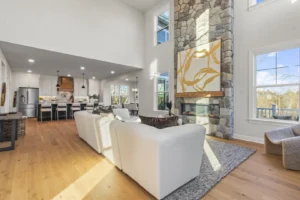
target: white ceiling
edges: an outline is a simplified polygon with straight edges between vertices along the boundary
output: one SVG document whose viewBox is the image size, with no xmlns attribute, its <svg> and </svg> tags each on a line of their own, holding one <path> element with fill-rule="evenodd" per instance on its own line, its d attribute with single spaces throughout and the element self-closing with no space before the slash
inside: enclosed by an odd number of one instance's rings
<svg viewBox="0 0 300 200">
<path fill-rule="evenodd" d="M 10 66 L 12 71 L 22 72 L 26 72 L 30 69 L 34 73 L 45 75 L 56 75 L 58 70 L 60 71 L 60 75 L 63 76 L 70 74 L 74 77 L 82 77 L 82 73 L 85 73 L 85 78 L 90 78 L 94 77 L 98 80 L 114 76 L 116 76 L 135 71 L 137 70 L 137 68 L 96 60 L 54 52 L 30 47 L 9 43 L 0 41 L 0 47 Z M 27 60 L 31 58 L 35 60 L 35 64 L 30 64 Z M 84 71 L 80 70 L 81 65 L 85 67 Z M 114 75 L 111 74 L 111 71 L 115 71 Z"/>
<path fill-rule="evenodd" d="M 162 0 L 120 0 L 126 4 L 131 6 L 143 12 L 145 12 L 150 9 L 159 2 Z"/>
</svg>

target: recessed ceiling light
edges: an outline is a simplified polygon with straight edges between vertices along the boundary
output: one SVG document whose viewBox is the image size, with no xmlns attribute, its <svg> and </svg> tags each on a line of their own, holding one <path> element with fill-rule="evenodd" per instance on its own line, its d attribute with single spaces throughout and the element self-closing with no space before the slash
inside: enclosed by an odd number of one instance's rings
<svg viewBox="0 0 300 200">
<path fill-rule="evenodd" d="M 30 63 L 34 63 L 36 61 L 33 59 L 28 59 L 29 64 Z"/>
<path fill-rule="evenodd" d="M 96 77 L 92 77 L 92 79 L 96 79 Z"/>
<path fill-rule="evenodd" d="M 85 70 L 85 67 L 83 66 L 80 67 L 81 70 Z"/>
<path fill-rule="evenodd" d="M 126 77 L 126 81 L 129 81 L 128 77 L 127 79 Z"/>
<path fill-rule="evenodd" d="M 66 75 L 69 77 L 72 75 L 70 74 Z"/>
<path fill-rule="evenodd" d="M 116 71 L 111 71 L 111 74 L 114 74 L 115 72 Z"/>
<path fill-rule="evenodd" d="M 33 71 L 31 70 L 26 71 L 29 73 L 30 73 Z"/>
</svg>

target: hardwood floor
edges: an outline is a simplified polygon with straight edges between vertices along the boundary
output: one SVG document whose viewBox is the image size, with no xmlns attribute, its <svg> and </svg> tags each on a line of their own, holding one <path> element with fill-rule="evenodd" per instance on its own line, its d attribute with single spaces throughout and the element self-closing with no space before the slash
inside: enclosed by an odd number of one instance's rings
<svg viewBox="0 0 300 200">
<path fill-rule="evenodd" d="M 145 199 L 155 199 L 131 179 L 116 168 L 102 156 L 93 151 L 89 146 L 78 137 L 74 121 L 44 122 L 41 123 L 31 119 L 27 121 L 27 125 L 26 136 L 18 138 L 16 150 L 7 152 L 0 152 L 0 199 L 16 200 L 49 199 L 114 199 L 120 200 Z M 226 177 L 203 198 L 204 200 L 249 199 L 279 200 L 300 199 L 300 172 L 290 171 L 283 168 L 280 156 L 267 155 L 263 153 L 263 146 L 258 144 L 236 140 L 230 141 L 225 141 L 221 141 L 237 144 L 242 146 L 256 148 L 258 151 Z"/>
</svg>

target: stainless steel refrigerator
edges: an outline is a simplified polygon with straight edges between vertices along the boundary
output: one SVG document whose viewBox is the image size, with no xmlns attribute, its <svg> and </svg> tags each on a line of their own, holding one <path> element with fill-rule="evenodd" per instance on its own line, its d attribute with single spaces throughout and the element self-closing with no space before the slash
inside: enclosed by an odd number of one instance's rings
<svg viewBox="0 0 300 200">
<path fill-rule="evenodd" d="M 20 87 L 18 92 L 19 96 L 18 103 L 19 101 L 19 106 L 18 108 L 19 112 L 23 113 L 23 115 L 31 118 L 33 117 L 37 117 L 38 110 L 39 96 L 39 89 L 37 88 L 32 88 Z"/>
</svg>

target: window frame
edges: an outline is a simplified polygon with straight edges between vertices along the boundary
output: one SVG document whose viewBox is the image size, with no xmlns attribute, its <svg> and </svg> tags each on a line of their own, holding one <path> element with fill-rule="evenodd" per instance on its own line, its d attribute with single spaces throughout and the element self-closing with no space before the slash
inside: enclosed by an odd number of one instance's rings
<svg viewBox="0 0 300 200">
<path fill-rule="evenodd" d="M 129 86 L 125 84 L 110 84 L 110 101 L 111 105 L 122 105 L 121 98 L 121 87 L 124 86 L 128 88 L 128 95 L 127 93 L 128 97 L 128 101 L 127 103 L 131 102 L 130 101 L 130 86 Z M 119 90 L 118 94 L 118 98 L 119 104 L 112 104 L 112 96 L 111 87 L 113 86 L 118 86 L 118 90 Z"/>
<path fill-rule="evenodd" d="M 170 15 L 171 11 L 170 8 L 165 9 L 163 12 L 159 13 L 161 14 L 156 15 L 156 26 L 155 30 L 156 28 L 155 34 L 156 32 L 156 44 L 157 46 L 168 42 L 170 41 Z M 160 16 L 166 12 L 168 11 L 169 13 L 169 21 L 167 26 L 161 27 L 163 28 L 158 29 L 158 24 L 159 16 Z M 168 40 L 164 41 L 166 42 L 159 43 L 158 38 L 158 34 L 159 32 L 164 30 L 165 29 L 167 28 L 168 32 Z"/>
<path fill-rule="evenodd" d="M 300 48 L 300 41 L 291 41 L 286 43 L 271 45 L 273 46 L 268 46 L 256 49 L 249 51 L 249 98 L 248 117 L 248 121 L 253 123 L 264 124 L 270 124 L 278 126 L 294 124 L 298 124 L 300 121 L 269 119 L 257 118 L 256 116 L 257 102 L 257 88 L 265 88 L 269 86 L 275 87 L 274 86 L 274 85 L 269 85 L 257 86 L 256 77 L 256 56 L 264 54 L 267 54 L 271 52 L 275 52 L 296 48 Z M 293 86 L 298 85 L 300 90 L 300 81 L 299 83 L 285 84 L 276 84 L 276 86 L 280 87 L 281 86 Z M 300 93 L 299 95 L 299 114 L 300 112 Z"/>
<path fill-rule="evenodd" d="M 264 0 L 264 1 L 260 3 L 256 3 L 256 0 L 247 0 L 249 1 L 248 10 L 251 11 L 256 9 L 267 5 L 274 2 L 279 1 L 277 0 Z"/>
<path fill-rule="evenodd" d="M 153 26 L 154 24 L 153 31 L 153 46 L 160 46 L 164 44 L 166 44 L 170 41 L 172 37 L 171 36 L 172 32 L 171 31 L 172 24 L 171 23 L 173 18 L 172 18 L 173 16 L 171 12 L 172 11 L 170 3 L 168 2 L 160 7 L 160 8 L 155 11 L 152 17 L 153 17 L 153 22 L 154 20 Z M 163 28 L 158 30 L 158 17 L 166 11 L 169 11 L 169 22 L 168 26 L 167 26 Z M 162 43 L 158 44 L 158 36 L 157 38 L 158 31 L 162 30 L 167 27 L 168 27 L 169 35 L 169 37 L 167 41 Z"/>
</svg>

